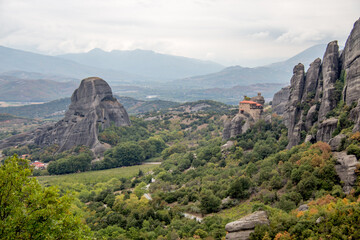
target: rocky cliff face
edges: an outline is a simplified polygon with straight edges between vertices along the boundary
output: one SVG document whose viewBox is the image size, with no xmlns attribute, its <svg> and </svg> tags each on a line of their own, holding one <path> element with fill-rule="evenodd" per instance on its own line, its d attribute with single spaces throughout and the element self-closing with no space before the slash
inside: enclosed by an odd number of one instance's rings
<svg viewBox="0 0 360 240">
<path fill-rule="evenodd" d="M 239 113 L 231 120 L 226 120 L 224 126 L 223 135 L 223 139 L 226 140 L 237 136 L 247 131 L 255 121 L 254 120 L 249 114 L 243 113 Z"/>
<path fill-rule="evenodd" d="M 303 64 L 299 64 L 294 67 L 293 75 L 289 89 L 289 96 L 283 105 L 285 105 L 283 115 L 285 125 L 288 127 L 289 148 L 298 144 L 303 141 L 306 135 L 308 140 L 317 141 L 329 141 L 337 126 L 338 120 L 335 118 L 329 119 L 329 113 L 334 110 L 342 99 L 349 106 L 354 102 L 360 101 L 360 18 L 355 24 L 347 41 L 343 52 L 340 55 L 337 41 L 333 41 L 329 43 L 323 57 L 323 61 L 320 59 L 314 59 L 305 75 Z M 355 107 L 349 115 L 355 123 L 354 131 L 360 129 L 360 120 L 358 111 Z M 283 89 L 274 95 L 273 106 L 276 112 L 281 101 L 279 96 L 286 97 Z M 344 81 L 346 83 L 344 89 L 339 88 Z"/>
<path fill-rule="evenodd" d="M 127 113 L 123 106 L 113 96 L 110 87 L 103 79 L 93 77 L 82 80 L 79 88 L 75 90 L 71 98 L 71 104 L 63 119 L 53 125 L 38 129 L 21 137 L 15 136 L 0 143 L 0 148 L 9 146 L 29 143 L 33 143 L 40 146 L 47 146 L 55 144 L 59 145 L 59 152 L 68 150 L 77 145 L 83 145 L 87 146 L 97 154 L 102 152 L 107 148 L 98 141 L 98 134 L 99 130 L 107 128 L 113 124 L 116 126 L 127 126 L 131 124 Z"/>
<path fill-rule="evenodd" d="M 284 113 L 286 104 L 289 98 L 290 92 L 290 86 L 288 86 L 281 89 L 281 90 L 276 93 L 275 94 L 272 101 L 272 106 L 273 112 L 279 115 L 281 115 Z"/>
</svg>

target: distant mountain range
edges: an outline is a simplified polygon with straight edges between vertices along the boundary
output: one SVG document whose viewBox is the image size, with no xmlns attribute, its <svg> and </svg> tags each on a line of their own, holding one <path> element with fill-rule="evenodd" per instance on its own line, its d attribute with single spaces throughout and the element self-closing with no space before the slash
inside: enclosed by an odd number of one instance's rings
<svg viewBox="0 0 360 240">
<path fill-rule="evenodd" d="M 160 54 L 150 51 L 137 50 L 131 51 L 117 51 L 107 52 L 97 49 L 91 51 L 87 53 L 77 54 L 69 54 L 56 57 L 33 53 L 0 46 L 0 73 L 18 71 L 36 73 L 55 76 L 59 75 L 65 78 L 73 78 L 82 79 L 91 76 L 98 76 L 111 82 L 131 83 L 138 82 L 164 80 L 170 80 L 194 75 L 205 74 L 219 71 L 223 68 L 220 64 L 188 58 L 170 55 Z"/>
<path fill-rule="evenodd" d="M 292 71 L 294 66 L 299 63 L 303 63 L 306 67 L 319 56 L 321 59 L 326 48 L 326 44 L 320 44 L 309 48 L 287 60 L 260 67 L 251 68 L 247 68 L 239 66 L 232 66 L 215 73 L 197 76 L 174 81 L 174 84 L 196 87 L 205 88 L 222 87 L 226 88 L 241 84 L 242 86 L 260 83 L 280 83 L 287 84 L 292 75 Z"/>
<path fill-rule="evenodd" d="M 173 79 L 189 77 L 191 76 L 216 72 L 221 70 L 225 67 L 215 62 L 206 61 L 190 58 L 162 54 L 147 50 L 140 50 L 124 51 L 114 50 L 110 52 L 107 52 L 100 49 L 94 49 L 86 53 L 82 53 L 59 55 L 58 57 L 76 62 L 84 65 L 121 71 L 145 76 L 154 80 L 166 81 Z"/>
<path fill-rule="evenodd" d="M 71 96 L 72 92 L 78 85 L 81 79 L 91 76 L 99 76 L 109 82 L 115 93 L 143 100 L 153 96 L 158 99 L 177 101 L 195 101 L 201 99 L 210 99 L 232 104 L 239 100 L 235 99 L 240 94 L 250 95 L 257 91 L 263 91 L 265 97 L 271 96 L 283 86 L 287 85 L 292 75 L 292 67 L 301 61 L 307 67 L 315 58 L 322 57 L 326 44 L 313 46 L 285 61 L 275 63 L 265 66 L 253 68 L 249 68 L 238 66 L 224 67 L 217 63 L 182 57 L 167 55 L 143 50 L 106 52 L 99 49 L 95 49 L 87 53 L 61 55 L 54 57 L 4 47 L 0 47 L 0 101 L 48 101 Z M 229 96 L 235 92 L 237 96 Z"/>
</svg>

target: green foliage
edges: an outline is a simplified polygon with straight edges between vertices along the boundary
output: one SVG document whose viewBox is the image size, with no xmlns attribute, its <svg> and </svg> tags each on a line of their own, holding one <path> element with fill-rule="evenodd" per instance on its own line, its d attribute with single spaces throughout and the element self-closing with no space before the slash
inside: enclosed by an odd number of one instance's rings
<svg viewBox="0 0 360 240">
<path fill-rule="evenodd" d="M 206 213 L 216 212 L 218 209 L 221 203 L 221 201 L 218 197 L 214 195 L 212 191 L 207 189 L 205 189 L 201 192 L 200 197 L 200 209 Z"/>
<path fill-rule="evenodd" d="M 239 178 L 233 182 L 232 182 L 228 191 L 228 194 L 233 198 L 243 199 L 247 198 L 250 194 L 249 190 L 252 184 L 250 179 L 247 177 L 241 177 Z"/>
<path fill-rule="evenodd" d="M 82 223 L 79 217 L 73 215 L 70 211 L 72 198 L 68 195 L 64 195 L 60 197 L 57 189 L 53 187 L 45 188 L 41 187 L 35 178 L 28 178 L 31 174 L 31 170 L 27 161 L 20 159 L 16 156 L 6 159 L 4 164 L 0 168 L 0 234 L 2 239 L 40 239 L 44 238 L 49 239 L 85 239 L 90 236 L 87 226 Z"/>
<path fill-rule="evenodd" d="M 355 155 L 358 160 L 360 159 L 360 146 L 355 144 L 352 144 L 348 146 L 346 150 L 347 150 L 347 154 L 351 155 Z"/>
</svg>

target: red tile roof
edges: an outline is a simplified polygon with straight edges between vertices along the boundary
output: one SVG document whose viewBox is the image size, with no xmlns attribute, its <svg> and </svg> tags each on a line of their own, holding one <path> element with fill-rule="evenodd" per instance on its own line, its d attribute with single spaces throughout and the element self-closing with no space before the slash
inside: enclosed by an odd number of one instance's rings
<svg viewBox="0 0 360 240">
<path fill-rule="evenodd" d="M 255 104 L 257 106 L 263 106 L 261 104 L 257 103 L 258 102 L 243 100 L 245 101 L 241 101 L 240 103 L 249 104 Z"/>
</svg>

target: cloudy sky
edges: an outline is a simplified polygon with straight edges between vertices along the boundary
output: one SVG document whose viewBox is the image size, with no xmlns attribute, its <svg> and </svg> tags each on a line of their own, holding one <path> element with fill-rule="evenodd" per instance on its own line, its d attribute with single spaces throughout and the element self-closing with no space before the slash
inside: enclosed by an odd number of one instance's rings
<svg viewBox="0 0 360 240">
<path fill-rule="evenodd" d="M 97 47 L 109 51 L 116 49 L 122 50 L 145 49 L 163 53 L 216 61 L 225 65 L 257 66 L 288 58 L 305 49 L 316 44 L 337 40 L 343 46 L 354 22 L 360 17 L 360 0 L 216 0 L 0 0 L 0 45 L 25 50 L 53 55 L 74 52 L 85 52 Z"/>
</svg>

